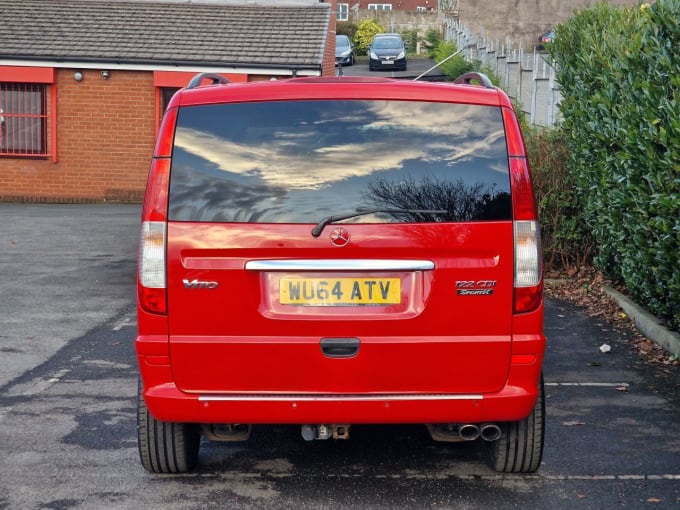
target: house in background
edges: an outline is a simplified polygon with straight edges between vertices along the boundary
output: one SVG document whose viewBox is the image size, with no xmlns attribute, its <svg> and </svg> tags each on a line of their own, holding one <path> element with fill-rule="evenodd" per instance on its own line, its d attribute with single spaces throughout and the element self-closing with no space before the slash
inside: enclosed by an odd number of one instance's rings
<svg viewBox="0 0 680 510">
<path fill-rule="evenodd" d="M 351 0 L 347 1 L 339 0 L 325 0 L 330 2 L 336 15 L 337 21 L 348 21 L 354 18 L 352 15 L 364 10 L 387 11 L 414 12 L 432 12 L 437 10 L 438 6 L 438 0 Z"/>
<path fill-rule="evenodd" d="M 276 2 L 194 2 L 67 0 L 0 0 L 0 201 L 67 202 L 138 201 L 142 198 L 157 129 L 169 97 L 199 72 L 219 73 L 233 82 L 276 79 L 297 76 L 334 76 L 335 18 L 330 4 L 311 0 Z"/>
</svg>

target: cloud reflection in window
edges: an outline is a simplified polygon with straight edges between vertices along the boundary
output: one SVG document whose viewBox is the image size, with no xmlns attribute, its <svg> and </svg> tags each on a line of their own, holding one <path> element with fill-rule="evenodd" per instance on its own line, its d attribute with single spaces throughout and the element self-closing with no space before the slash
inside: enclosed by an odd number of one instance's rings
<svg viewBox="0 0 680 510">
<path fill-rule="evenodd" d="M 170 219 L 191 221 L 286 222 L 310 223 L 322 216 L 369 206 L 366 192 L 372 182 L 400 182 L 406 175 L 431 182 L 464 182 L 468 186 L 482 185 L 493 188 L 495 193 L 509 192 L 507 156 L 499 108 L 409 101 L 281 101 L 216 105 L 182 108 L 178 119 L 171 177 Z M 355 221 L 372 221 L 368 217 Z"/>
</svg>

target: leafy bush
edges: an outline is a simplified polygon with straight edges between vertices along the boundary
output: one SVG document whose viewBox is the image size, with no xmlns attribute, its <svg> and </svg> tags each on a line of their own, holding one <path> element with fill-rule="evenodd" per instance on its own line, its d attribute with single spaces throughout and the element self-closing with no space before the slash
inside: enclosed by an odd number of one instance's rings
<svg viewBox="0 0 680 510">
<path fill-rule="evenodd" d="M 409 30 L 403 33 L 402 37 L 407 46 L 408 53 L 415 53 L 417 49 L 419 37 L 418 36 L 418 31 L 415 29 Z"/>
<path fill-rule="evenodd" d="M 360 22 L 357 27 L 356 32 L 354 36 L 355 50 L 357 54 L 366 55 L 367 53 L 367 49 L 376 34 L 385 32 L 385 30 L 381 24 L 375 19 L 367 19 Z"/>
<path fill-rule="evenodd" d="M 336 35 L 346 35 L 350 40 L 354 40 L 355 34 L 357 30 L 357 26 L 355 23 L 348 21 L 339 21 L 336 25 Z"/>
<path fill-rule="evenodd" d="M 635 299 L 676 329 L 680 327 L 680 93 L 680 0 L 659 0 L 651 6 L 646 4 L 633 8 L 618 8 L 602 3 L 579 12 L 567 22 L 558 26 L 550 52 L 556 63 L 563 98 L 561 104 L 564 135 L 568 143 L 576 193 L 583 206 L 584 217 L 597 243 L 596 264 L 609 275 L 624 282 Z"/>
<path fill-rule="evenodd" d="M 475 69 L 475 65 L 465 60 L 461 53 L 445 62 L 439 66 L 443 73 L 452 79 L 454 79 L 465 73 Z M 435 62 L 441 62 L 458 50 L 454 42 L 440 42 L 435 48 L 433 54 Z"/>
<path fill-rule="evenodd" d="M 531 168 L 541 227 L 544 261 L 547 270 L 565 270 L 591 264 L 595 243 L 585 223 L 578 197 L 574 189 L 574 176 L 569 166 L 568 150 L 563 131 L 555 129 L 529 128 L 525 120 L 522 127 Z"/>
<path fill-rule="evenodd" d="M 442 41 L 439 31 L 433 29 L 429 29 L 425 34 L 423 43 L 428 50 L 428 58 L 434 59 L 437 47 Z"/>
</svg>

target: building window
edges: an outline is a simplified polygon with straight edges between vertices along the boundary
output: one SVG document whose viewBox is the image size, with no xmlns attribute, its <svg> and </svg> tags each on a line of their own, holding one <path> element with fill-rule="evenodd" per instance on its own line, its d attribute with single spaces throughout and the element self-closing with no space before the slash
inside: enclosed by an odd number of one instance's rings
<svg viewBox="0 0 680 510">
<path fill-rule="evenodd" d="M 47 85 L 38 83 L 15 83 L 1 82 L 0 87 L 0 156 L 48 156 L 47 137 L 47 129 L 49 122 L 47 103 Z"/>
<path fill-rule="evenodd" d="M 368 4 L 368 9 L 371 10 L 392 10 L 392 4 Z"/>
<path fill-rule="evenodd" d="M 161 118 L 165 111 L 170 101 L 173 96 L 180 88 L 178 87 L 163 87 L 160 89 L 161 95 Z"/>
<path fill-rule="evenodd" d="M 347 21 L 349 18 L 348 14 L 349 10 L 349 4 L 347 3 L 339 3 L 337 4 L 337 8 L 336 17 L 337 21 Z"/>
</svg>

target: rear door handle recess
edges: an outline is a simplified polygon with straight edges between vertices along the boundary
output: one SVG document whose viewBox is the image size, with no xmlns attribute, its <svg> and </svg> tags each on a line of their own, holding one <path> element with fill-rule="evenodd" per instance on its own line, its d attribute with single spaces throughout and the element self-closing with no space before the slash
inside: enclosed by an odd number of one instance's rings
<svg viewBox="0 0 680 510">
<path fill-rule="evenodd" d="M 320 343 L 322 352 L 325 356 L 335 358 L 349 358 L 355 356 L 359 350 L 360 342 L 358 338 L 323 338 Z"/>
</svg>

